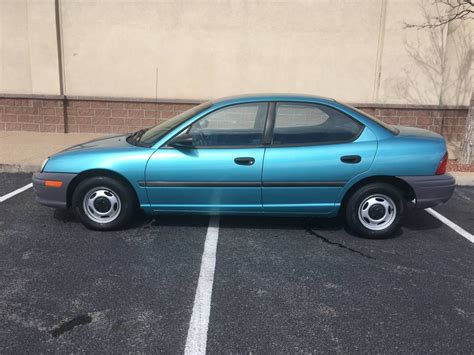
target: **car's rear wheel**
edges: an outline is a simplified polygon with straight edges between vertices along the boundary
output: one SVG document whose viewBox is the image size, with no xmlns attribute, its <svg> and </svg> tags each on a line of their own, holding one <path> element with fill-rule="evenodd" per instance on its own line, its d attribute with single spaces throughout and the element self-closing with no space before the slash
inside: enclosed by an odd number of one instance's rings
<svg viewBox="0 0 474 355">
<path fill-rule="evenodd" d="M 383 183 L 373 183 L 361 187 L 352 194 L 347 202 L 345 212 L 346 222 L 349 228 L 358 235 L 367 238 L 385 238 L 391 236 L 399 229 L 405 210 L 406 202 L 403 193 L 397 188 L 389 184 Z"/>
<path fill-rule="evenodd" d="M 102 231 L 119 229 L 124 227 L 131 221 L 136 205 L 135 196 L 131 188 L 119 180 L 103 176 L 98 176 L 85 179 L 79 183 L 73 193 L 72 200 L 72 206 L 75 214 L 87 228 Z"/>
</svg>

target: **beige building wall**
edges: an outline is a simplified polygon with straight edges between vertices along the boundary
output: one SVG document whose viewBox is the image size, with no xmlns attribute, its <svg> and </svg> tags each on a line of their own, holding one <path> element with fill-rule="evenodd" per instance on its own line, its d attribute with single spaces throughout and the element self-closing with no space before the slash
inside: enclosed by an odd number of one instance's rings
<svg viewBox="0 0 474 355">
<path fill-rule="evenodd" d="M 204 99 L 251 92 L 278 92 L 309 93 L 332 97 L 345 101 L 364 103 L 441 104 L 467 104 L 472 87 L 472 23 L 434 35 L 430 32 L 404 29 L 404 22 L 421 22 L 424 18 L 423 9 L 417 0 L 241 0 L 150 0 L 146 1 L 116 0 L 60 0 L 63 48 L 65 91 L 66 95 L 150 98 L 157 97 L 163 99 Z M 54 0 L 0 0 L 1 22 L 1 64 L 0 93 L 59 94 L 54 8 Z M 446 70 L 433 76 L 426 69 L 426 65 L 436 63 L 437 40 L 451 52 L 443 58 Z M 470 49 L 471 61 L 464 63 L 468 55 Z M 459 85 L 459 78 L 463 78 L 463 84 Z M 420 63 L 420 57 L 428 62 Z"/>
<path fill-rule="evenodd" d="M 469 21 L 452 23 L 444 27 L 433 29 L 405 29 L 407 23 L 415 24 L 426 23 L 432 17 L 438 15 L 431 1 L 387 0 L 387 14 L 385 24 L 383 54 L 379 95 L 375 102 L 418 104 L 434 104 L 465 105 L 469 104 L 473 83 L 472 62 L 474 58 L 474 21 Z"/>
<path fill-rule="evenodd" d="M 58 69 L 58 60 L 56 41 L 56 31 L 54 5 L 54 0 L 0 0 L 0 93 L 40 94 L 57 94 L 59 90 Z"/>
</svg>

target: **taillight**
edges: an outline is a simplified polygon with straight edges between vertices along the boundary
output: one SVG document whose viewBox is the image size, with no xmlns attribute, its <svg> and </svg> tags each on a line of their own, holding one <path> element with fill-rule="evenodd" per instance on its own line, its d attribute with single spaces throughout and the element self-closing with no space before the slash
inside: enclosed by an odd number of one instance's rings
<svg viewBox="0 0 474 355">
<path fill-rule="evenodd" d="M 436 171 L 436 175 L 442 175 L 446 173 L 446 169 L 448 160 L 448 153 L 445 153 L 445 154 L 440 162 Z"/>
</svg>

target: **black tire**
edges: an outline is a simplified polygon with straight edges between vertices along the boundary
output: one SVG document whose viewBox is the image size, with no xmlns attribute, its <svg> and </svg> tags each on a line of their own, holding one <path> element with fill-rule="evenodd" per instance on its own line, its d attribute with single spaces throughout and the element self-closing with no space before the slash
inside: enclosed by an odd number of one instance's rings
<svg viewBox="0 0 474 355">
<path fill-rule="evenodd" d="M 402 192 L 397 188 L 392 185 L 385 183 L 371 183 L 361 187 L 350 196 L 345 207 L 345 220 L 350 230 L 359 236 L 372 239 L 380 239 L 392 236 L 400 227 L 406 207 L 406 201 Z M 373 228 L 382 228 L 377 231 Z M 393 204 L 395 208 L 391 209 Z M 379 216 L 383 213 L 383 217 Z"/>
<path fill-rule="evenodd" d="M 119 180 L 104 176 L 96 176 L 81 181 L 75 189 L 72 196 L 72 207 L 75 214 L 80 221 L 89 229 L 101 231 L 105 231 L 121 229 L 127 226 L 131 221 L 137 205 L 136 196 L 133 190 L 126 184 Z M 104 197 L 99 202 L 99 197 L 92 196 L 86 201 L 94 201 L 88 211 L 84 210 L 87 208 L 84 201 L 87 195 L 89 196 L 96 188 L 98 193 L 102 193 Z M 104 219 L 94 215 L 93 211 L 98 212 L 105 212 L 110 211 L 109 216 Z"/>
</svg>

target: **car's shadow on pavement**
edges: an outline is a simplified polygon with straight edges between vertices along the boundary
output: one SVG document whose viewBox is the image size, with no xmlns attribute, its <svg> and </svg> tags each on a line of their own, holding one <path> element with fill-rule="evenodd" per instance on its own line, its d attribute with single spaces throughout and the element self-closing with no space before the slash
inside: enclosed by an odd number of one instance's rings
<svg viewBox="0 0 474 355">
<path fill-rule="evenodd" d="M 299 230 L 304 229 L 316 229 L 322 231 L 344 231 L 349 234 L 353 233 L 347 229 L 342 216 L 328 218 L 320 217 L 297 217 L 263 216 L 246 216 L 224 215 L 220 217 L 220 228 L 243 229 L 295 229 Z M 413 231 L 435 230 L 443 226 L 443 223 L 423 210 L 417 210 L 409 206 L 406 211 L 404 220 L 401 228 Z M 154 216 L 142 216 L 143 220 L 153 219 L 152 224 L 158 225 L 175 226 L 191 225 L 208 226 L 209 217 L 200 215 L 180 215 L 162 214 Z M 404 234 L 401 230 L 392 237 L 394 237 Z M 141 223 L 137 223 L 138 228 Z"/>
<path fill-rule="evenodd" d="M 269 229 L 335 231 L 344 231 L 349 234 L 354 235 L 351 231 L 347 229 L 342 216 L 329 218 L 319 217 L 294 217 L 260 216 L 241 216 L 225 215 L 220 217 L 220 227 L 234 229 Z M 136 213 L 132 222 L 128 229 L 148 229 L 161 226 L 176 227 L 180 226 L 193 227 L 206 227 L 209 223 L 209 216 L 205 215 L 167 214 L 162 214 L 151 216 L 140 211 Z M 398 237 L 403 234 L 403 229 L 414 231 L 421 231 L 438 229 L 444 224 L 423 210 L 417 210 L 409 207 L 406 211 L 402 227 L 392 238 Z M 55 219 L 64 223 L 80 223 L 71 210 L 55 210 L 53 215 Z"/>
<path fill-rule="evenodd" d="M 55 209 L 53 213 L 53 218 L 58 221 L 66 223 L 81 223 L 76 218 L 74 214 L 71 210 L 67 209 Z"/>
<path fill-rule="evenodd" d="M 419 210 L 409 207 L 405 213 L 404 220 L 401 227 L 414 231 L 419 231 L 439 229 L 443 226 L 443 223 L 425 211 L 423 210 Z"/>
<path fill-rule="evenodd" d="M 142 228 L 147 229 L 160 226 L 171 226 L 206 227 L 209 223 L 209 216 L 205 215 L 166 214 L 150 216 L 141 211 L 137 211 L 135 214 L 131 223 L 126 229 L 140 229 Z M 80 220 L 75 215 L 72 210 L 66 209 L 56 209 L 53 213 L 53 218 L 59 222 L 68 223 L 81 224 Z"/>
</svg>

